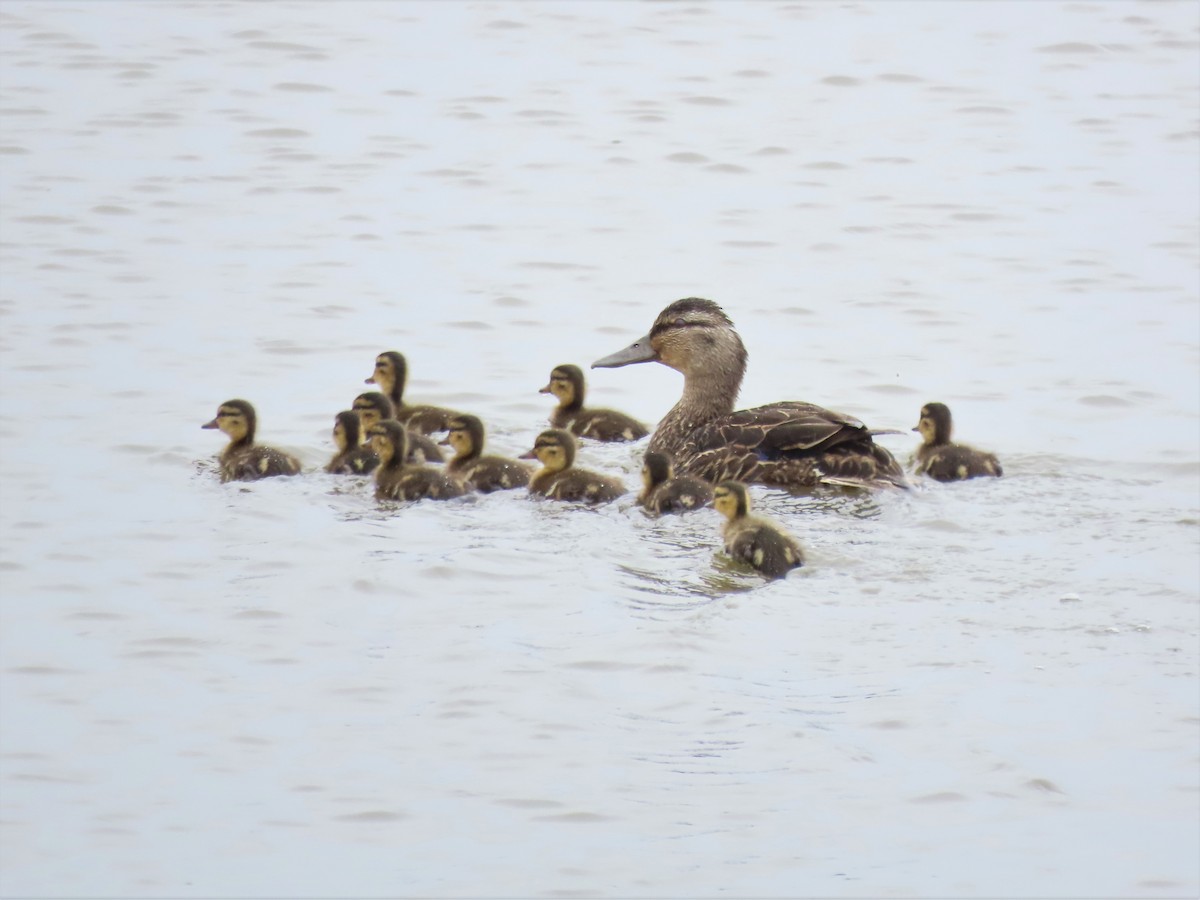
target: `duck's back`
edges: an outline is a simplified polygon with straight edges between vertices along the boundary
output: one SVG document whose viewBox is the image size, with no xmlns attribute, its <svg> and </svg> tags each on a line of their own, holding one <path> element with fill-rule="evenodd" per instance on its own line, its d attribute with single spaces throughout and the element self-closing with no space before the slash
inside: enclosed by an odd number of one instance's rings
<svg viewBox="0 0 1200 900">
<path fill-rule="evenodd" d="M 458 483 L 441 471 L 427 466 L 405 466 L 401 468 L 381 474 L 377 478 L 375 494 L 377 498 L 404 501 L 424 499 L 449 499 L 460 496 L 464 493 L 463 489 Z"/>
<path fill-rule="evenodd" d="M 277 449 L 265 446 L 252 446 L 227 453 L 221 460 L 221 480 L 226 482 L 231 481 L 253 481 L 268 477 L 297 475 L 301 470 L 301 463 L 296 457 Z"/>
<path fill-rule="evenodd" d="M 425 434 L 415 430 L 410 426 L 406 426 L 408 432 L 408 454 L 405 462 L 412 464 L 439 462 L 444 461 L 444 455 L 437 443 Z"/>
<path fill-rule="evenodd" d="M 1004 473 L 998 460 L 994 455 L 968 446 L 955 444 L 944 444 L 931 447 L 922 447 L 917 454 L 918 464 L 915 471 L 942 482 L 962 480 L 978 477 L 999 477 Z"/>
<path fill-rule="evenodd" d="M 424 435 L 448 430 L 450 421 L 460 414 L 452 410 L 426 405 L 413 405 L 396 408 L 395 418 L 403 424 L 409 431 Z M 440 452 L 436 459 L 441 459 Z"/>
<path fill-rule="evenodd" d="M 783 402 L 730 413 L 680 434 L 678 450 L 672 450 L 678 470 L 715 483 L 727 479 L 784 487 L 809 486 L 825 482 L 869 485 L 881 483 L 905 485 L 903 470 L 889 452 L 873 442 L 873 432 L 858 420 L 809 403 Z"/>
<path fill-rule="evenodd" d="M 552 422 L 557 427 L 566 428 L 577 436 L 604 442 L 637 441 L 650 433 L 646 426 L 632 417 L 618 411 L 606 409 L 585 409 L 562 415 L 563 422 Z"/>
<path fill-rule="evenodd" d="M 345 450 L 335 455 L 326 466 L 326 471 L 333 474 L 368 475 L 379 465 L 379 458 L 369 447 L 363 446 Z"/>
<path fill-rule="evenodd" d="M 747 517 L 728 525 L 725 532 L 726 552 L 735 559 L 747 563 L 769 578 L 781 578 L 791 570 L 803 565 L 803 554 L 797 542 L 770 523 L 754 517 Z"/>
<path fill-rule="evenodd" d="M 540 493 L 551 499 L 566 501 L 576 501 L 594 504 L 605 503 L 616 499 L 626 492 L 623 484 L 616 479 L 583 469 L 571 468 L 539 480 L 536 484 L 531 482 L 531 490 L 536 493 Z"/>
<path fill-rule="evenodd" d="M 713 494 L 712 487 L 707 481 L 693 476 L 681 475 L 672 478 L 656 486 L 643 503 L 644 508 L 655 514 L 665 514 L 680 513 L 702 508 L 712 500 Z"/>
<path fill-rule="evenodd" d="M 496 456 L 483 456 L 458 467 L 451 465 L 448 469 L 451 475 L 468 489 L 484 493 L 527 486 L 531 475 L 529 468 L 516 461 Z"/>
</svg>

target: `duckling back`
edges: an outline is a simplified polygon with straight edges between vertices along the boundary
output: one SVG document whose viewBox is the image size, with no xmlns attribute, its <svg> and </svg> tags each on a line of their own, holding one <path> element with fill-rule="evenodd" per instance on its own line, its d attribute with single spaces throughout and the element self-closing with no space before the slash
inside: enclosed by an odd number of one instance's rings
<svg viewBox="0 0 1200 900">
<path fill-rule="evenodd" d="M 965 445 L 953 444 L 946 444 L 937 446 L 922 446 L 917 452 L 917 461 L 916 472 L 942 482 L 962 480 L 978 477 L 999 477 L 1004 473 L 996 456 Z"/>
<path fill-rule="evenodd" d="M 351 475 L 368 475 L 379 465 L 379 458 L 369 447 L 361 446 L 354 448 L 348 448 L 335 454 L 326 467 L 325 471 L 332 474 Z"/>
<path fill-rule="evenodd" d="M 669 514 L 680 513 L 705 507 L 713 498 L 712 486 L 704 480 L 690 476 L 683 475 L 673 477 L 655 486 L 640 503 L 649 512 L 657 514 Z"/>
<path fill-rule="evenodd" d="M 528 486 L 531 475 L 529 468 L 516 461 L 497 456 L 481 456 L 461 463 L 451 462 L 447 464 L 447 472 L 467 490 L 487 493 Z"/>
<path fill-rule="evenodd" d="M 255 445 L 248 448 L 235 449 L 231 447 L 221 457 L 221 478 L 222 482 L 237 481 L 253 481 L 276 476 L 291 476 L 299 474 L 301 470 L 301 463 L 297 458 L 285 452 L 271 447 Z"/>
<path fill-rule="evenodd" d="M 724 533 L 726 552 L 733 558 L 750 565 L 766 577 L 773 579 L 785 577 L 790 571 L 803 565 L 803 554 L 799 543 L 773 523 L 756 516 L 745 516 L 727 524 Z"/>
<path fill-rule="evenodd" d="M 558 472 L 547 473 L 548 477 L 542 478 L 535 477 L 529 484 L 530 492 L 543 495 L 550 499 L 597 504 L 610 502 L 621 496 L 626 492 L 623 484 L 617 479 L 587 470 L 572 467 Z"/>
<path fill-rule="evenodd" d="M 465 492 L 460 484 L 440 470 L 421 465 L 407 465 L 376 470 L 375 498 L 402 501 L 426 499 L 449 499 L 460 496 Z"/>
</svg>

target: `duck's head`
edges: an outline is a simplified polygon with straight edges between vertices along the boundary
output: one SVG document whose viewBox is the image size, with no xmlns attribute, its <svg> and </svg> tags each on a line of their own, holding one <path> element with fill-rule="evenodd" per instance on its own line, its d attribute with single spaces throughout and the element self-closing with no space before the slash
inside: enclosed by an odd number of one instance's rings
<svg viewBox="0 0 1200 900">
<path fill-rule="evenodd" d="M 333 440 L 340 451 L 358 448 L 362 442 L 362 424 L 358 413 L 353 410 L 346 410 L 336 414 L 333 432 Z"/>
<path fill-rule="evenodd" d="M 950 411 L 946 405 L 938 402 L 932 402 L 924 405 L 921 409 L 918 423 L 912 430 L 919 433 L 926 445 L 938 445 L 950 442 L 952 430 L 952 420 Z"/>
<path fill-rule="evenodd" d="M 389 419 L 377 422 L 365 430 L 370 442 L 370 447 L 380 459 L 381 467 L 387 467 L 394 459 L 403 462 L 408 456 L 408 434 L 405 428 L 397 421 Z"/>
<path fill-rule="evenodd" d="M 554 471 L 565 470 L 573 464 L 576 453 L 576 442 L 574 436 L 565 430 L 550 429 L 538 434 L 533 449 L 520 458 L 537 458 L 545 468 Z"/>
<path fill-rule="evenodd" d="M 713 496 L 712 507 L 731 521 L 749 514 L 750 500 L 746 485 L 741 482 L 733 480 L 728 480 L 720 483 L 713 489 Z"/>
<path fill-rule="evenodd" d="M 353 401 L 352 408 L 359 415 L 364 433 L 379 421 L 393 419 L 395 414 L 394 406 L 388 397 L 380 392 L 366 392 L 357 396 Z"/>
<path fill-rule="evenodd" d="M 643 459 L 642 476 L 644 489 L 647 494 L 655 487 L 670 479 L 673 475 L 673 469 L 670 457 L 666 453 L 651 451 L 646 453 Z"/>
<path fill-rule="evenodd" d="M 379 354 L 376 358 L 373 373 L 363 382 L 376 384 L 387 394 L 391 395 L 396 388 L 401 395 L 405 386 L 407 370 L 405 357 L 397 351 L 386 351 Z"/>
<path fill-rule="evenodd" d="M 739 384 L 746 365 L 746 350 L 730 319 L 715 302 L 701 298 L 685 298 L 672 303 L 660 313 L 649 333 L 624 349 L 594 362 L 591 367 L 619 367 L 636 363 L 657 361 L 687 375 L 697 371 L 716 372 L 727 378 L 736 378 Z"/>
<path fill-rule="evenodd" d="M 550 374 L 549 383 L 538 392 L 553 394 L 560 402 L 561 406 L 582 406 L 585 392 L 585 384 L 583 372 L 578 366 L 567 364 L 555 366 Z"/>
<path fill-rule="evenodd" d="M 456 454 L 456 459 L 465 459 L 480 455 L 484 447 L 485 433 L 483 423 L 479 418 L 473 415 L 463 414 L 449 420 L 447 437 L 439 443 L 451 446 Z"/>
<path fill-rule="evenodd" d="M 253 406 L 247 401 L 239 399 L 232 399 L 221 404 L 215 418 L 200 427 L 207 429 L 220 429 L 235 443 L 241 442 L 252 443 L 256 429 L 256 414 Z"/>
</svg>

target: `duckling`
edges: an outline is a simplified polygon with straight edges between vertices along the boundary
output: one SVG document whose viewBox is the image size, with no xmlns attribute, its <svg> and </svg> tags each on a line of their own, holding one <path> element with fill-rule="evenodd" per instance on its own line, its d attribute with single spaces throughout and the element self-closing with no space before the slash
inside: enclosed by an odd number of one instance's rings
<svg viewBox="0 0 1200 900">
<path fill-rule="evenodd" d="M 436 499 L 449 499 L 463 495 L 462 487 L 443 472 L 430 466 L 406 464 L 406 460 L 410 435 L 403 425 L 392 419 L 376 422 L 368 431 L 372 449 L 381 461 L 375 472 L 375 495 L 377 499 L 401 500 Z"/>
<path fill-rule="evenodd" d="M 750 501 L 746 485 L 736 480 L 726 480 L 715 486 L 712 507 L 727 517 L 723 530 L 725 550 L 733 559 L 747 563 L 769 579 L 785 578 L 789 571 L 803 565 L 803 554 L 801 546 L 794 538 L 768 519 L 750 514 Z"/>
<path fill-rule="evenodd" d="M 574 436 L 565 430 L 553 429 L 542 432 L 536 439 L 534 448 L 521 458 L 537 458 L 544 466 L 529 481 L 529 492 L 553 499 L 567 501 L 581 501 L 593 504 L 609 502 L 626 493 L 624 485 L 617 479 L 587 470 L 573 468 L 577 446 Z"/>
<path fill-rule="evenodd" d="M 338 450 L 327 465 L 325 471 L 332 474 L 348 474 L 365 475 L 371 473 L 379 464 L 379 458 L 370 447 L 363 445 L 363 431 L 359 414 L 352 409 L 337 413 L 333 430 L 333 438 Z"/>
<path fill-rule="evenodd" d="M 712 487 L 707 481 L 691 476 L 683 475 L 675 476 L 669 456 L 661 452 L 651 451 L 644 454 L 642 471 L 643 487 L 637 502 L 650 512 L 657 514 L 682 512 L 700 508 L 709 504 L 713 497 Z"/>
<path fill-rule="evenodd" d="M 687 298 L 672 303 L 661 312 L 648 334 L 624 349 L 594 362 L 592 367 L 609 368 L 654 361 L 675 369 L 686 377 L 682 397 L 658 425 L 647 449 L 669 454 L 679 472 L 700 477 L 713 483 L 733 479 L 785 488 L 808 487 L 823 483 L 858 487 L 907 486 L 902 468 L 888 451 L 872 440 L 877 433 L 856 419 L 806 402 L 786 401 L 735 412 L 733 408 L 745 371 L 748 354 L 731 320 L 714 301 L 698 298 Z"/>
<path fill-rule="evenodd" d="M 530 478 L 530 471 L 523 463 L 497 456 L 482 454 L 485 441 L 484 426 L 479 418 L 464 414 L 451 419 L 448 424 L 449 429 L 447 437 L 442 443 L 454 448 L 456 455 L 447 463 L 446 472 L 467 489 L 484 493 L 526 486 Z"/>
<path fill-rule="evenodd" d="M 428 405 L 407 405 L 402 401 L 407 379 L 407 365 L 405 357 L 397 351 L 387 351 L 376 356 L 374 372 L 364 382 L 377 384 L 394 406 L 394 417 L 411 431 L 420 434 L 427 434 L 447 430 L 449 419 L 459 414 L 454 410 Z"/>
<path fill-rule="evenodd" d="M 256 413 L 253 406 L 245 400 L 235 399 L 221 404 L 215 418 L 201 427 L 205 429 L 219 429 L 231 439 L 220 457 L 220 476 L 222 482 L 235 481 L 252 481 L 267 477 L 297 475 L 301 470 L 301 463 L 297 458 L 283 451 L 254 443 L 256 428 Z"/>
<path fill-rule="evenodd" d="M 912 430 L 922 435 L 923 443 L 916 452 L 916 473 L 944 482 L 987 476 L 999 477 L 1003 474 L 1002 467 L 995 455 L 964 445 L 951 443 L 952 419 L 950 411 L 945 404 L 934 402 L 922 406 L 918 424 Z"/>
<path fill-rule="evenodd" d="M 358 413 L 362 422 L 362 430 L 365 435 L 370 427 L 379 421 L 388 419 L 395 420 L 393 403 L 382 392 L 366 392 L 357 396 L 352 403 L 353 409 Z M 444 455 L 435 441 L 425 435 L 409 430 L 408 455 L 407 462 L 415 464 L 444 461 Z"/>
<path fill-rule="evenodd" d="M 585 409 L 583 405 L 585 394 L 585 380 L 582 371 L 575 365 L 566 364 L 555 367 L 551 372 L 549 383 L 538 392 L 553 394 L 561 402 L 551 415 L 550 422 L 554 427 L 568 430 L 574 435 L 607 442 L 634 441 L 646 436 L 649 432 L 646 426 L 624 413 L 606 409 Z"/>
</svg>

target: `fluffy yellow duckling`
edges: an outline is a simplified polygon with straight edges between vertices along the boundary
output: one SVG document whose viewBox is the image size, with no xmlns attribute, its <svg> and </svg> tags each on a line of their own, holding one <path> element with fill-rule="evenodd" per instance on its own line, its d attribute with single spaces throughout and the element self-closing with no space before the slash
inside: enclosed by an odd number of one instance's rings
<svg viewBox="0 0 1200 900">
<path fill-rule="evenodd" d="M 657 514 L 683 512 L 708 506 L 713 497 L 712 486 L 704 480 L 686 475 L 675 475 L 670 459 L 666 454 L 650 450 L 644 455 L 642 471 L 643 489 L 638 498 L 638 503 L 648 511 Z"/>
<path fill-rule="evenodd" d="M 530 471 L 524 464 L 495 455 L 483 455 L 485 436 L 484 425 L 478 417 L 464 414 L 453 418 L 449 421 L 447 438 L 442 442 L 455 449 L 455 455 L 446 465 L 446 472 L 467 489 L 484 493 L 526 486 L 530 479 Z"/>
<path fill-rule="evenodd" d="M 952 421 L 950 410 L 945 404 L 934 402 L 922 406 L 918 424 L 912 430 L 921 434 L 923 443 L 916 452 L 916 472 L 942 482 L 961 480 L 984 476 L 1001 477 L 1003 471 L 998 459 L 992 454 L 964 445 L 951 443 Z"/>
<path fill-rule="evenodd" d="M 739 481 L 727 480 L 714 487 L 713 507 L 728 518 L 723 531 L 726 552 L 734 559 L 748 564 L 769 579 L 783 578 L 793 569 L 803 565 L 803 552 L 798 542 L 777 525 L 766 518 L 750 515 L 750 501 L 746 486 Z"/>
<path fill-rule="evenodd" d="M 403 398 L 407 377 L 407 363 L 405 357 L 397 351 L 387 351 L 376 356 L 374 372 L 364 382 L 377 384 L 394 406 L 394 417 L 412 431 L 423 435 L 446 430 L 450 418 L 458 415 L 457 411 L 429 405 L 409 405 L 404 403 Z"/>
<path fill-rule="evenodd" d="M 624 413 L 607 409 L 584 409 L 585 387 L 584 376 L 580 368 L 574 365 L 565 364 L 555 367 L 551 372 L 548 384 L 538 392 L 553 394 L 559 401 L 559 405 L 551 415 L 550 422 L 554 427 L 567 430 L 577 436 L 608 442 L 634 441 L 646 436 L 649 432 L 646 426 Z"/>
<path fill-rule="evenodd" d="M 332 437 L 338 449 L 324 470 L 332 474 L 346 474 L 365 475 L 371 473 L 379 464 L 379 458 L 370 447 L 363 444 L 363 430 L 359 414 L 351 409 L 336 414 Z"/>
<path fill-rule="evenodd" d="M 394 420 L 394 406 L 385 394 L 376 391 L 362 393 L 355 398 L 352 405 L 354 411 L 359 414 L 364 435 L 368 432 L 371 426 L 382 420 Z M 444 461 L 444 455 L 436 442 L 424 434 L 420 434 L 409 429 L 408 453 L 407 462 L 416 464 L 438 462 Z"/>
<path fill-rule="evenodd" d="M 412 465 L 405 462 L 408 448 L 409 432 L 397 421 L 390 419 L 375 423 L 367 432 L 370 437 L 371 447 L 381 462 L 375 471 L 375 498 L 403 501 L 425 499 L 448 499 L 463 495 L 462 487 L 442 471 L 426 465 Z"/>
<path fill-rule="evenodd" d="M 592 504 L 611 502 L 625 493 L 624 485 L 617 479 L 597 473 L 573 467 L 576 451 L 576 441 L 569 432 L 559 429 L 543 431 L 536 439 L 534 448 L 521 458 L 537 458 L 543 466 L 529 481 L 529 492 L 552 499 L 567 501 L 580 501 Z"/>
<path fill-rule="evenodd" d="M 297 475 L 301 470 L 301 463 L 297 458 L 283 451 L 254 443 L 256 428 L 256 413 L 253 406 L 245 400 L 235 399 L 221 404 L 215 418 L 201 427 L 205 429 L 219 429 L 231 439 L 220 457 L 220 476 L 222 482 L 235 481 L 252 481 L 267 477 Z"/>
</svg>

